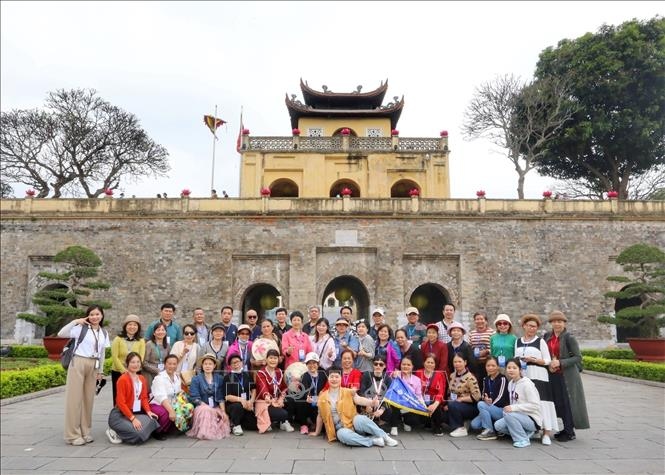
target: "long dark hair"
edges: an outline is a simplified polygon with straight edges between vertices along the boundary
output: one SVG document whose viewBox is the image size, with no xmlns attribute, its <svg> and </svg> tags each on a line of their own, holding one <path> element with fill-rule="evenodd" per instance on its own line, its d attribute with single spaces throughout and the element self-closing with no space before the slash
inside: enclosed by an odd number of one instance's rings
<svg viewBox="0 0 665 475">
<path fill-rule="evenodd" d="M 154 326 L 152 335 L 150 339 L 156 346 L 157 344 L 155 334 L 155 330 L 159 328 L 159 327 L 163 327 L 166 331 L 166 325 L 160 321 Z M 162 345 L 165 350 L 168 346 L 167 339 L 166 335 L 163 339 L 162 344 Z"/>
<path fill-rule="evenodd" d="M 92 305 L 87 308 L 84 318 L 88 318 L 90 314 L 93 310 L 99 310 L 102 316 L 102 317 L 99 323 L 100 328 L 103 327 L 103 323 L 105 318 L 104 311 L 104 310 L 101 306 L 97 305 Z"/>
<path fill-rule="evenodd" d="M 330 335 L 330 324 L 326 318 L 322 317 L 317 320 L 317 321 L 315 325 L 315 342 L 319 342 L 320 336 L 318 330 L 316 330 L 316 327 L 321 323 L 325 323 L 326 327 L 326 334 Z"/>
</svg>

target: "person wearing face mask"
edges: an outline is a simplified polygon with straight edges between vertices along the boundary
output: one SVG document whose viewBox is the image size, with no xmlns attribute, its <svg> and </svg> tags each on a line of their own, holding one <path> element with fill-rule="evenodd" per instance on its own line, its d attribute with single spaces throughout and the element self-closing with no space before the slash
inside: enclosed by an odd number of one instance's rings
<svg viewBox="0 0 665 475">
<path fill-rule="evenodd" d="M 234 354 L 229 357 L 229 363 L 232 370 L 225 375 L 222 385 L 223 397 L 225 404 L 225 409 L 229 417 L 232 428 L 232 433 L 237 436 L 242 436 L 244 433 L 243 428 L 252 430 L 256 430 L 257 426 L 256 416 L 254 412 L 254 405 L 256 398 L 256 390 L 252 382 L 252 378 L 249 372 L 243 371 L 243 361 L 239 354 Z"/>
<path fill-rule="evenodd" d="M 237 337 L 234 343 L 229 348 L 227 355 L 227 370 L 230 370 L 229 359 L 231 355 L 236 354 L 240 356 L 243 362 L 243 371 L 250 371 L 250 361 L 252 353 L 252 342 L 250 339 L 251 331 L 249 325 L 245 324 L 241 324 L 238 328 L 237 333 Z"/>
</svg>

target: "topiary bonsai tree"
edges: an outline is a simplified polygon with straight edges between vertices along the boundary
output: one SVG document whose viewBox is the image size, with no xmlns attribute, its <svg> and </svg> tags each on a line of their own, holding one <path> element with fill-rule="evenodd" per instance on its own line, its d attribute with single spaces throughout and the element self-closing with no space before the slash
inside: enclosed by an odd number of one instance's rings
<svg viewBox="0 0 665 475">
<path fill-rule="evenodd" d="M 660 338 L 660 328 L 665 326 L 665 252 L 656 246 L 639 243 L 624 249 L 617 257 L 615 262 L 623 266 L 623 270 L 631 276 L 610 276 L 606 280 L 626 284 L 622 290 L 606 292 L 604 297 L 618 299 L 635 299 L 641 302 L 637 305 L 627 307 L 618 311 L 614 317 L 606 315 L 598 317 L 598 321 L 626 328 L 635 328 L 640 338 Z"/>
<path fill-rule="evenodd" d="M 74 319 L 85 316 L 85 307 L 92 305 L 98 305 L 105 309 L 111 308 L 111 304 L 107 301 L 91 299 L 92 290 L 107 290 L 111 285 L 97 279 L 102 262 L 100 258 L 91 250 L 82 246 L 70 246 L 56 254 L 53 262 L 65 264 L 66 268 L 65 272 L 41 272 L 37 275 L 43 283 L 48 282 L 60 284 L 55 288 L 44 288 L 34 293 L 32 300 L 42 314 L 21 313 L 16 316 L 44 328 L 46 336 L 54 335 L 65 325 Z"/>
</svg>

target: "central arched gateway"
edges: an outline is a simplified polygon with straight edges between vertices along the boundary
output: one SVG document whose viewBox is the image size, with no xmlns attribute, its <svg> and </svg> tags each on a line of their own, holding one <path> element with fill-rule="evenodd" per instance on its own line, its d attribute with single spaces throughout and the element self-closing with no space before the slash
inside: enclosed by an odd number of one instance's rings
<svg viewBox="0 0 665 475">
<path fill-rule="evenodd" d="M 354 276 L 345 275 L 334 278 L 330 281 L 323 292 L 322 301 L 323 315 L 333 324 L 339 316 L 339 310 L 341 306 L 348 305 L 353 309 L 353 315 L 356 320 L 364 319 L 367 320 L 369 315 L 369 304 L 370 302 L 369 293 L 363 282 Z"/>
<path fill-rule="evenodd" d="M 442 318 L 442 311 L 445 304 L 452 302 L 445 288 L 438 284 L 431 283 L 427 283 L 419 286 L 414 290 L 409 299 L 410 305 L 417 307 L 420 313 L 420 321 L 424 324 L 439 322 Z"/>
<path fill-rule="evenodd" d="M 272 285 L 265 283 L 259 283 L 251 286 L 246 290 L 243 298 L 241 307 L 242 313 L 242 323 L 247 323 L 244 321 L 246 312 L 251 308 L 257 311 L 260 320 L 265 317 L 273 318 L 274 310 L 282 305 L 282 297 L 279 291 Z"/>
</svg>

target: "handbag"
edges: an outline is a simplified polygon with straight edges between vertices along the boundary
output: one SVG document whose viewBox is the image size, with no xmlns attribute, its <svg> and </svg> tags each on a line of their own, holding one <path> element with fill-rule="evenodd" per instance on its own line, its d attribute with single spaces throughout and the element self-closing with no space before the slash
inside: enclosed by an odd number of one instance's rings
<svg viewBox="0 0 665 475">
<path fill-rule="evenodd" d="M 83 325 L 78 339 L 74 338 L 70 338 L 63 348 L 60 356 L 60 360 L 62 367 L 67 371 L 69 367 L 76 350 L 83 340 L 84 339 L 88 329 L 88 325 Z"/>
</svg>

